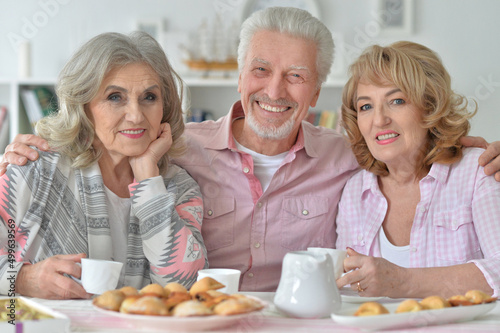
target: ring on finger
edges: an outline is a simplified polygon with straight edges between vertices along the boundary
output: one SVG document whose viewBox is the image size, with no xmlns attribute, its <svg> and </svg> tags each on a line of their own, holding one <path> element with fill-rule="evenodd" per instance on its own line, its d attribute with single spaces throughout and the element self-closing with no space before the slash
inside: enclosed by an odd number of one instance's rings
<svg viewBox="0 0 500 333">
<path fill-rule="evenodd" d="M 365 289 L 361 288 L 360 283 L 359 281 L 357 284 L 357 289 L 358 293 L 361 292 L 365 291 L 363 290 Z"/>
</svg>

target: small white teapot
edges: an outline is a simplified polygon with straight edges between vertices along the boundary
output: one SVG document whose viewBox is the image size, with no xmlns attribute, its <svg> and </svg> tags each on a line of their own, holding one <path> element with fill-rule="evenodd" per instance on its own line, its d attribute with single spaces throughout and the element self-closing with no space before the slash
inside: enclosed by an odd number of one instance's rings
<svg viewBox="0 0 500 333">
<path fill-rule="evenodd" d="M 294 251 L 286 254 L 283 260 L 282 273 L 280 281 L 275 295 L 274 302 L 276 308 L 285 314 L 292 317 L 309 318 L 318 318 L 327 317 L 341 308 L 341 299 L 334 275 L 333 262 L 330 255 L 323 253 L 314 253 L 310 251 Z"/>
</svg>

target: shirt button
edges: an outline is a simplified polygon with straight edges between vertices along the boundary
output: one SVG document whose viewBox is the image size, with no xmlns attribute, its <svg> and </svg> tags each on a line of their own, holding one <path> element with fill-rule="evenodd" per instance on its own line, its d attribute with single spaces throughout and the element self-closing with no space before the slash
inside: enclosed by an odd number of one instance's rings
<svg viewBox="0 0 500 333">
<path fill-rule="evenodd" d="M 249 173 L 250 169 L 247 167 L 246 167 L 243 169 L 244 173 Z"/>
<path fill-rule="evenodd" d="M 417 248 L 416 247 L 412 247 L 411 250 L 412 252 L 416 252 L 417 250 Z"/>
<path fill-rule="evenodd" d="M 251 278 L 255 277 L 254 276 L 254 274 L 252 273 L 248 273 L 248 277 Z"/>
<path fill-rule="evenodd" d="M 254 247 L 258 249 L 259 247 L 260 249 L 261 244 L 258 242 L 257 241 L 254 245 Z"/>
<path fill-rule="evenodd" d="M 363 236 L 362 235 L 358 235 L 357 239 L 359 240 L 357 241 L 361 241 L 363 238 Z"/>
<path fill-rule="evenodd" d="M 421 207 L 420 210 L 421 213 L 425 213 L 426 209 L 426 207 Z"/>
<path fill-rule="evenodd" d="M 310 213 L 309 212 L 307 209 L 304 209 L 302 212 L 303 215 L 306 216 Z"/>
<path fill-rule="evenodd" d="M 261 208 L 262 207 L 262 203 L 260 201 L 257 205 L 258 208 Z"/>
<path fill-rule="evenodd" d="M 213 215 L 213 211 L 212 210 L 208 210 L 207 214 L 209 215 L 207 216 L 212 216 Z"/>
</svg>

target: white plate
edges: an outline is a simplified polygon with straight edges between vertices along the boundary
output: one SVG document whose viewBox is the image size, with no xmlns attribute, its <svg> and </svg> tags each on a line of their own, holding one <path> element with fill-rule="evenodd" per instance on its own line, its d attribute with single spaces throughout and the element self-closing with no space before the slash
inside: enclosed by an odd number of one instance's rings
<svg viewBox="0 0 500 333">
<path fill-rule="evenodd" d="M 349 326 L 370 330 L 391 329 L 417 327 L 446 324 L 451 323 L 471 320 L 490 311 L 496 306 L 496 302 L 484 304 L 467 306 L 462 306 L 447 308 L 436 310 L 426 310 L 418 312 L 406 313 L 393 313 L 400 303 L 386 304 L 383 305 L 392 313 L 382 315 L 359 317 L 353 315 L 356 309 L 347 309 L 331 315 L 332 319 L 339 324 Z"/>
<path fill-rule="evenodd" d="M 375 301 L 383 299 L 385 297 L 362 297 L 358 295 L 357 291 L 351 289 L 346 287 L 340 289 L 340 291 L 342 302 L 349 303 L 362 303 L 371 301 Z"/>
<path fill-rule="evenodd" d="M 230 326 L 241 325 L 241 332 L 250 325 L 254 325 L 256 316 L 260 315 L 261 310 L 239 315 L 221 316 L 217 315 L 193 317 L 152 316 L 128 314 L 106 310 L 93 305 L 96 310 L 107 315 L 122 319 L 133 328 L 138 330 L 157 331 L 167 332 L 171 331 L 180 332 L 206 331 L 223 328 Z M 246 296 L 256 300 L 266 307 L 267 303 L 254 297 Z"/>
</svg>

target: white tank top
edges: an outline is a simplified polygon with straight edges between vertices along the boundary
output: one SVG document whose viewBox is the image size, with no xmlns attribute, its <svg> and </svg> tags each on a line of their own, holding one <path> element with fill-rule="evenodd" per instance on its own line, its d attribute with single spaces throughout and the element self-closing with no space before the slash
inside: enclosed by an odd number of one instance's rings
<svg viewBox="0 0 500 333">
<path fill-rule="evenodd" d="M 404 246 L 396 246 L 391 243 L 387 238 L 382 226 L 379 231 L 379 239 L 381 254 L 383 258 L 398 266 L 408 268 L 410 261 L 410 245 Z"/>
</svg>

